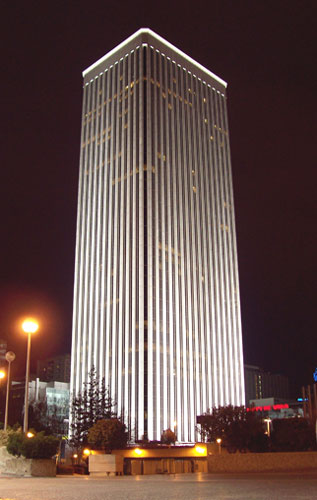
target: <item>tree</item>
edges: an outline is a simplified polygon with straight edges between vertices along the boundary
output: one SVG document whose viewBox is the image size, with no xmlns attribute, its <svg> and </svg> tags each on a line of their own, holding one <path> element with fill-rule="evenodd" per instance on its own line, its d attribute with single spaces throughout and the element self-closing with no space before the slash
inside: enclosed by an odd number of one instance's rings
<svg viewBox="0 0 317 500">
<path fill-rule="evenodd" d="M 213 408 L 211 412 L 207 412 L 198 419 L 201 426 L 201 436 L 209 442 L 215 442 L 219 437 L 222 441 L 222 445 L 228 448 L 228 450 L 233 452 L 237 450 L 244 451 L 248 449 L 251 451 L 264 451 L 267 447 L 267 439 L 264 433 L 261 421 L 254 412 L 247 412 L 246 408 L 242 406 L 235 406 L 230 405 L 223 407 Z"/>
<path fill-rule="evenodd" d="M 115 403 L 106 387 L 104 378 L 100 382 L 96 375 L 95 369 L 93 367 L 89 373 L 88 382 L 84 383 L 83 391 L 78 393 L 73 399 L 71 405 L 71 415 L 72 419 L 71 428 L 71 435 L 70 444 L 78 450 L 88 443 L 88 431 L 100 420 L 113 418 L 117 416 L 115 410 Z"/>
<path fill-rule="evenodd" d="M 64 434 L 65 430 L 64 419 L 60 414 L 60 409 L 55 405 L 49 408 L 46 401 L 32 401 L 29 406 L 29 426 L 38 432 L 43 431 L 56 435 L 60 436 Z"/>
<path fill-rule="evenodd" d="M 169 428 L 165 430 L 163 430 L 161 437 L 161 442 L 164 444 L 175 444 L 175 443 L 177 439 L 176 434 Z"/>
<path fill-rule="evenodd" d="M 128 435 L 125 424 L 116 418 L 112 418 L 108 419 L 103 419 L 98 421 L 89 429 L 88 434 L 88 443 L 92 445 L 97 449 L 101 449 L 107 453 L 110 453 L 113 449 L 120 448 L 125 448 L 127 443 Z"/>
</svg>

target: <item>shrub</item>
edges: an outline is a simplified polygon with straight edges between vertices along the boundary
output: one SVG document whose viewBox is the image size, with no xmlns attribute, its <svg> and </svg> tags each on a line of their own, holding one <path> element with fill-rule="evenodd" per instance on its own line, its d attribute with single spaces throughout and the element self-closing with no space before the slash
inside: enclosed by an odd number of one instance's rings
<svg viewBox="0 0 317 500">
<path fill-rule="evenodd" d="M 59 440 L 54 436 L 45 436 L 44 432 L 40 432 L 32 438 L 28 438 L 21 432 L 16 432 L 9 435 L 7 447 L 8 452 L 14 455 L 19 456 L 24 456 L 25 458 L 29 458 L 42 459 L 51 458 L 57 451 Z"/>
<path fill-rule="evenodd" d="M 303 418 L 293 418 L 291 419 L 277 419 L 273 420 L 273 429 L 271 435 L 272 451 L 304 451 L 316 448 L 316 440 L 314 428 L 310 423 L 310 422 Z"/>
<path fill-rule="evenodd" d="M 18 432 L 12 432 L 12 433 L 8 435 L 7 446 L 7 451 L 11 454 L 16 456 L 20 456 L 22 453 L 21 451 L 22 443 L 25 438 L 24 434 L 20 431 L 16 431 Z"/>
<path fill-rule="evenodd" d="M 89 429 L 88 436 L 88 442 L 97 448 L 102 449 L 107 452 L 110 452 L 114 449 L 118 448 L 122 448 L 126 447 L 128 435 L 126 431 L 126 425 L 116 418 L 112 418 L 110 419 L 103 419 L 98 421 L 94 426 Z"/>
<path fill-rule="evenodd" d="M 57 452 L 59 441 L 57 437 L 53 436 L 45 436 L 44 432 L 40 432 L 32 438 L 25 438 L 22 443 L 21 452 L 24 457 L 29 458 L 35 458 L 39 459 L 52 458 Z"/>
<path fill-rule="evenodd" d="M 164 430 L 161 436 L 161 442 L 164 444 L 175 444 L 177 438 L 175 433 L 169 428 L 165 430 Z"/>
<path fill-rule="evenodd" d="M 7 430 L 0 430 L 0 447 L 3 446 L 7 446 L 9 437 L 12 434 L 16 432 L 16 430 L 9 427 Z M 21 428 L 18 429 L 21 430 Z"/>
</svg>

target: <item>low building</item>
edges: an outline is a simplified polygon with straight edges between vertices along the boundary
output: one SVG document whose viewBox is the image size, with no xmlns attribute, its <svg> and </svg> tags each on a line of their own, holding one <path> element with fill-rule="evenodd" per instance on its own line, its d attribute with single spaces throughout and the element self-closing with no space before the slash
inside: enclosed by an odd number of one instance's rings
<svg viewBox="0 0 317 500">
<path fill-rule="evenodd" d="M 303 406 L 301 402 L 293 400 L 288 400 L 276 398 L 263 398 L 261 399 L 256 399 L 250 400 L 250 404 L 248 408 L 249 411 L 255 411 L 261 414 L 262 417 L 272 420 L 277 419 L 299 417 L 304 417 Z"/>
<path fill-rule="evenodd" d="M 70 399 L 69 383 L 54 381 L 49 382 L 41 381 L 38 377 L 29 382 L 29 404 L 46 403 L 47 407 L 47 417 L 53 416 L 57 419 L 62 420 L 68 420 L 69 416 L 69 397 Z M 9 414 L 9 424 L 22 423 L 25 391 L 25 381 L 12 381 L 10 393 Z"/>
<path fill-rule="evenodd" d="M 113 450 L 112 455 L 123 458 L 123 473 L 130 475 L 165 474 L 200 472 L 208 472 L 208 456 L 219 454 L 220 450 L 218 445 L 211 443 L 197 443 L 194 445 L 187 446 L 149 445 L 118 450 Z M 101 476 L 115 471 L 116 468 L 106 471 L 110 461 L 114 464 L 119 460 L 110 460 L 108 455 L 104 455 L 100 452 L 96 451 L 92 451 L 89 460 L 89 470 L 91 475 Z"/>
</svg>

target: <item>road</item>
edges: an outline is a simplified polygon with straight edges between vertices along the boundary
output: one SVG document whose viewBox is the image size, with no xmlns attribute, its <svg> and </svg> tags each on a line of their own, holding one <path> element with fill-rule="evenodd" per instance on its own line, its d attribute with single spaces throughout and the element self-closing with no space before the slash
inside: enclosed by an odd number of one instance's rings
<svg viewBox="0 0 317 500">
<path fill-rule="evenodd" d="M 10 478 L 0 477 L 0 500 L 149 500 L 180 500 L 240 499 L 247 500 L 317 499 L 317 471 L 315 473 L 278 473 L 246 474 L 180 474 L 165 476 L 129 476 L 109 478 L 92 478 L 88 476 L 60 476 L 56 478 Z"/>
</svg>

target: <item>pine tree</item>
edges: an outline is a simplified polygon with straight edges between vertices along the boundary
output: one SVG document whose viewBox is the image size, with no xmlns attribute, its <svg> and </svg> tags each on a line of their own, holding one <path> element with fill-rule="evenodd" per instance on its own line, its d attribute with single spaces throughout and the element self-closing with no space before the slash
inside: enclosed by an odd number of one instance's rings
<svg viewBox="0 0 317 500">
<path fill-rule="evenodd" d="M 71 405 L 71 413 L 72 417 L 71 430 L 71 436 L 70 443 L 74 448 L 79 449 L 88 444 L 88 432 L 90 428 L 94 426 L 97 421 L 116 417 L 115 407 L 116 405 L 114 401 L 111 397 L 108 389 L 105 385 L 105 379 L 100 380 L 97 378 L 95 369 L 93 367 L 89 373 L 88 382 L 84 383 L 83 391 L 74 396 Z"/>
</svg>

